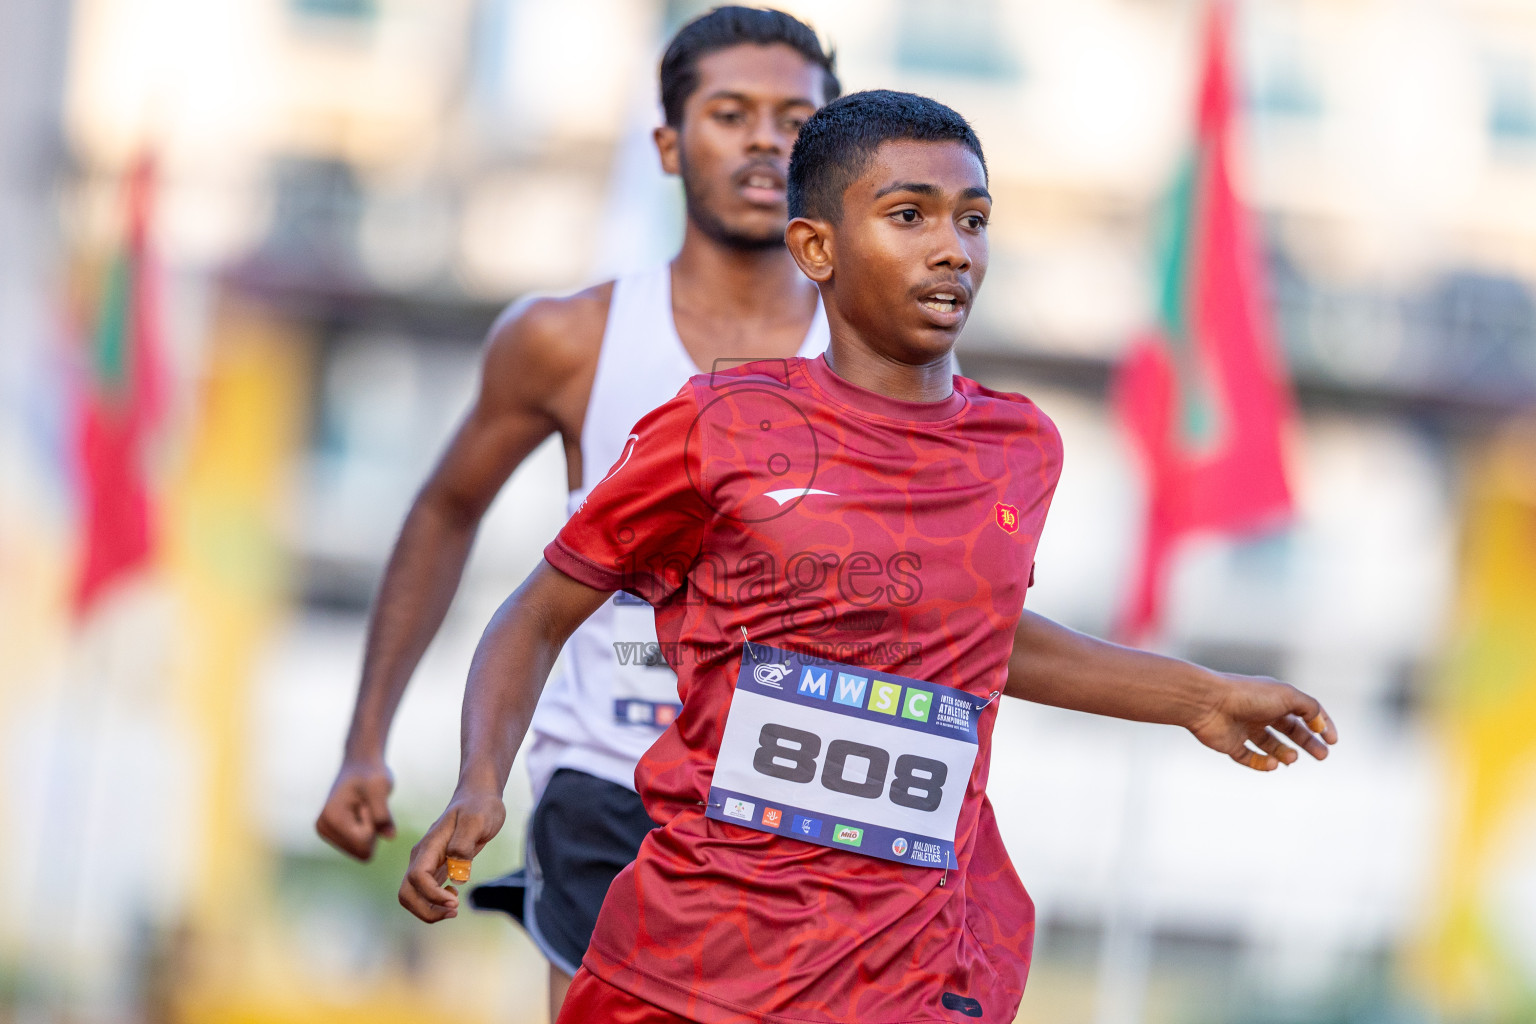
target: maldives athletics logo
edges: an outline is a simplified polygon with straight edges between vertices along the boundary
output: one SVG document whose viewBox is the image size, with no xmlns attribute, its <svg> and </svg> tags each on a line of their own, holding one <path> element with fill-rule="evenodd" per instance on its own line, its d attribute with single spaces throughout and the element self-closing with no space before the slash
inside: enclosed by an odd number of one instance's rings
<svg viewBox="0 0 1536 1024">
<path fill-rule="evenodd" d="M 1015 506 L 999 502 L 995 506 L 996 524 L 1010 535 L 1016 533 L 1019 527 L 1020 519 L 1020 512 Z"/>
</svg>

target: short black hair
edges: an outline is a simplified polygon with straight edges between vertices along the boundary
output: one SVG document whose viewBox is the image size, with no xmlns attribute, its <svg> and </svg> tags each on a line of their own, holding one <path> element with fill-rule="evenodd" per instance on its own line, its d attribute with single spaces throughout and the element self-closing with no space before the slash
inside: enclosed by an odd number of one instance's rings
<svg viewBox="0 0 1536 1024">
<path fill-rule="evenodd" d="M 864 172 L 880 145 L 888 141 L 959 142 L 972 151 L 987 172 L 981 143 L 968 122 L 955 110 L 930 98 L 889 90 L 871 90 L 854 93 L 821 107 L 801 128 L 791 156 L 786 189 L 789 217 L 811 217 L 835 222 L 841 218 L 843 192 Z"/>
<path fill-rule="evenodd" d="M 660 64 L 660 90 L 666 123 L 673 127 L 681 127 L 685 102 L 698 87 L 698 61 L 712 52 L 743 44 L 766 45 L 780 44 L 788 46 L 823 71 L 823 101 L 837 98 L 841 90 L 835 71 L 835 53 L 824 49 L 815 31 L 808 25 L 781 10 L 721 5 L 685 24 L 671 40 Z"/>
</svg>

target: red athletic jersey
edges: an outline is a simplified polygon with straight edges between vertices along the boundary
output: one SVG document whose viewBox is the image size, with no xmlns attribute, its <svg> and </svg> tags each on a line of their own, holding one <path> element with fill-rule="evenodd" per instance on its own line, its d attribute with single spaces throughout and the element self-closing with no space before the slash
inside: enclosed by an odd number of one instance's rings
<svg viewBox="0 0 1536 1024">
<path fill-rule="evenodd" d="M 955 865 L 947 872 L 895 863 L 705 818 L 706 800 L 741 661 L 743 626 L 753 641 L 966 691 L 981 702 L 1002 689 L 1037 543 L 1061 466 L 1060 434 L 1031 401 L 956 377 L 953 395 L 939 403 L 901 402 L 853 386 L 820 359 L 763 362 L 690 380 L 674 399 L 640 420 L 621 458 L 544 552 L 552 566 L 593 588 L 628 590 L 653 603 L 663 653 L 676 670 L 684 709 L 636 767 L 636 785 L 657 828 L 609 890 L 584 965 L 604 981 L 668 1010 L 702 1022 L 1013 1021 L 1028 973 L 1034 929 L 1033 905 L 1011 866 L 985 793 L 996 701 L 978 716 L 979 746 L 955 832 Z"/>
</svg>

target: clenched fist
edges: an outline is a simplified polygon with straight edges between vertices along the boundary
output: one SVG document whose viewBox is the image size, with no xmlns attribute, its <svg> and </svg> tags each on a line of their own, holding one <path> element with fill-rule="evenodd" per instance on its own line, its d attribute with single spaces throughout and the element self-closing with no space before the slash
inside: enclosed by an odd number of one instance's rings
<svg viewBox="0 0 1536 1024">
<path fill-rule="evenodd" d="M 315 825 L 317 834 L 341 851 L 361 861 L 371 860 L 378 838 L 392 839 L 397 833 L 387 804 L 393 783 L 392 776 L 382 761 L 370 762 L 344 761 Z"/>
<path fill-rule="evenodd" d="M 505 804 L 497 793 L 456 792 L 448 807 L 413 849 L 409 866 L 400 888 L 399 903 L 424 922 L 432 923 L 457 916 L 459 900 L 456 892 L 444 885 L 448 878 L 450 860 L 469 863 L 499 831 L 505 820 Z"/>
</svg>

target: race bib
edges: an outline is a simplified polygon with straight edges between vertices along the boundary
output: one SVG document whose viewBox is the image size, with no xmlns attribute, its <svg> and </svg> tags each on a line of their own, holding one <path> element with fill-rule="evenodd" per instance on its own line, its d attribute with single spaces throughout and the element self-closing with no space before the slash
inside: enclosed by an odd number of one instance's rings
<svg viewBox="0 0 1536 1024">
<path fill-rule="evenodd" d="M 957 823 L 978 749 L 977 717 L 987 701 L 950 687 L 800 655 L 765 645 L 747 642 L 707 801 L 707 817 L 825 846 L 912 865 L 944 869 L 953 866 Z"/>
<path fill-rule="evenodd" d="M 654 623 L 654 610 L 649 603 L 620 590 L 612 599 L 612 626 L 615 659 L 611 678 L 614 720 L 623 725 L 666 727 L 675 719 L 682 707 L 677 692 L 677 677 L 660 650 Z"/>
</svg>

